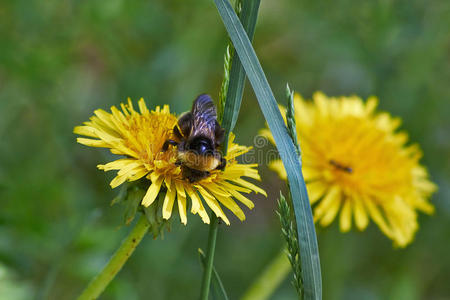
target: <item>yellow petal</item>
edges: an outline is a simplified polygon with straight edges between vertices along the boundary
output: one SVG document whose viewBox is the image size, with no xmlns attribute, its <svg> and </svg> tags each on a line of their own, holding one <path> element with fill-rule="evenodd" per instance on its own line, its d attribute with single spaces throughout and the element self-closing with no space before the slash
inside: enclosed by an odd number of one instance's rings
<svg viewBox="0 0 450 300">
<path fill-rule="evenodd" d="M 210 183 L 205 186 L 209 191 L 215 195 L 219 195 L 224 197 L 228 197 L 231 195 L 228 192 L 222 189 L 217 185 L 213 183 Z"/>
<path fill-rule="evenodd" d="M 109 113 L 101 109 L 98 109 L 94 111 L 94 114 L 108 127 L 114 130 L 118 130 L 117 129 L 114 124 L 111 120 L 112 115 Z"/>
<path fill-rule="evenodd" d="M 115 188 L 120 185 L 124 183 L 127 179 L 128 178 L 128 174 L 127 174 L 119 176 L 118 174 L 110 183 L 110 186 L 113 188 Z"/>
<path fill-rule="evenodd" d="M 164 219 L 168 219 L 171 217 L 174 201 L 176 197 L 176 190 L 175 186 L 171 185 L 173 186 L 168 185 L 170 186 L 167 186 L 167 192 L 165 196 L 163 204 L 162 213 Z"/>
<path fill-rule="evenodd" d="M 114 106 L 112 106 L 111 109 L 112 114 L 115 119 L 119 122 L 123 124 L 124 124 L 128 125 L 129 123 L 127 119 L 121 111 L 119 110 Z M 117 124 L 116 121 L 115 123 Z"/>
<path fill-rule="evenodd" d="M 122 184 L 127 180 L 136 180 L 146 175 L 148 171 L 144 169 L 141 164 L 135 160 L 125 159 L 121 159 L 109 163 L 105 165 L 98 165 L 97 167 L 102 170 L 107 171 L 111 170 L 120 169 L 115 178 L 111 181 L 110 186 L 114 188 Z"/>
<path fill-rule="evenodd" d="M 147 107 L 146 106 L 145 102 L 143 98 L 141 98 L 138 103 L 139 108 L 141 112 L 141 114 L 146 115 L 144 114 L 149 114 L 149 111 Z"/>
<path fill-rule="evenodd" d="M 139 158 L 139 155 L 133 150 L 126 146 L 121 142 L 114 143 L 114 141 L 112 144 L 108 144 L 109 146 L 107 147 L 114 147 L 116 151 L 116 153 L 123 155 L 125 155 L 136 158 Z"/>
<path fill-rule="evenodd" d="M 202 196 L 205 201 L 208 205 L 218 217 L 220 217 L 227 225 L 231 225 L 228 219 L 222 210 L 219 204 L 212 195 L 205 190 L 202 186 L 198 185 L 196 187 Z"/>
<path fill-rule="evenodd" d="M 328 103 L 327 98 L 322 92 L 315 92 L 313 95 L 313 100 L 318 109 L 323 116 L 327 116 L 329 112 L 329 107 Z"/>
<path fill-rule="evenodd" d="M 368 223 L 368 218 L 367 213 L 362 200 L 358 197 L 353 197 L 352 202 L 353 200 L 354 211 L 355 223 L 357 227 L 360 231 L 364 230 L 367 227 Z"/>
<path fill-rule="evenodd" d="M 329 190 L 323 199 L 316 207 L 314 210 L 314 220 L 316 221 L 320 219 L 326 214 L 328 209 L 333 206 L 337 201 L 339 205 L 341 196 L 341 192 L 340 188 L 336 185 L 333 185 Z"/>
<path fill-rule="evenodd" d="M 96 140 L 85 138 L 77 138 L 77 142 L 84 145 L 92 147 L 100 147 L 107 148 L 111 146 L 107 143 L 101 140 Z"/>
<path fill-rule="evenodd" d="M 118 175 L 127 175 L 131 176 L 133 174 L 137 172 L 133 171 L 142 167 L 142 164 L 139 162 L 135 160 L 134 162 L 127 165 L 118 171 Z"/>
<path fill-rule="evenodd" d="M 80 135 L 96 138 L 98 138 L 95 128 L 94 128 L 90 126 L 76 126 L 73 131 L 73 133 Z"/>
<path fill-rule="evenodd" d="M 415 206 L 420 210 L 428 214 L 433 214 L 435 209 L 434 206 L 425 199 L 421 197 L 417 197 L 414 201 Z"/>
<path fill-rule="evenodd" d="M 250 200 L 238 192 L 232 189 L 229 190 L 229 191 L 233 196 L 235 198 L 239 201 L 245 205 L 250 209 L 253 209 L 254 207 L 254 203 Z"/>
<path fill-rule="evenodd" d="M 271 135 L 271 131 L 268 129 L 262 129 L 259 131 L 259 135 L 263 137 L 266 137 L 271 143 L 275 145 L 275 143 L 272 133 Z"/>
<path fill-rule="evenodd" d="M 334 200 L 331 203 L 326 210 L 326 211 L 320 222 L 321 226 L 327 226 L 332 223 L 332 222 L 335 218 L 339 210 L 342 199 L 343 198 L 339 197 Z"/>
<path fill-rule="evenodd" d="M 175 181 L 175 185 L 177 192 L 177 194 L 183 197 L 186 197 L 184 185 L 179 181 L 177 181 L 179 180 Z"/>
<path fill-rule="evenodd" d="M 186 198 L 184 193 L 178 193 L 178 189 L 177 192 L 177 199 L 178 209 L 181 221 L 185 226 L 187 224 L 186 205 Z"/>
<path fill-rule="evenodd" d="M 245 219 L 245 215 L 242 210 L 231 197 L 221 196 L 223 195 L 213 193 L 213 194 L 220 202 L 221 203 L 230 210 L 242 221 L 246 220 Z"/>
<path fill-rule="evenodd" d="M 310 182 L 306 185 L 309 198 L 311 205 L 315 203 L 323 196 L 326 191 L 328 187 L 329 186 L 322 181 L 313 181 L 315 182 Z"/>
<path fill-rule="evenodd" d="M 294 95 L 294 99 L 295 113 L 297 124 L 297 130 L 300 135 L 300 133 L 299 128 L 304 124 L 309 126 L 313 121 L 313 115 L 310 108 L 310 103 L 308 103 L 302 98 L 300 94 L 296 93 Z"/>
<path fill-rule="evenodd" d="M 143 177 L 148 174 L 149 171 L 144 167 L 142 165 L 141 167 L 134 169 L 130 172 L 132 173 L 128 178 L 129 181 L 134 181 L 139 179 Z"/>
<path fill-rule="evenodd" d="M 106 171 L 115 170 L 119 170 L 125 167 L 130 164 L 135 163 L 136 163 L 136 160 L 134 159 L 120 159 L 113 161 L 103 165 L 97 165 L 98 169 Z"/>
<path fill-rule="evenodd" d="M 102 140 L 108 143 L 109 144 L 118 143 L 122 143 L 122 139 L 121 137 L 117 137 L 109 134 L 103 131 L 97 130 L 96 135 Z"/>
<path fill-rule="evenodd" d="M 130 113 L 129 113 L 127 108 L 125 104 L 123 103 L 120 104 L 120 105 L 125 116 L 128 118 L 131 116 Z"/>
<path fill-rule="evenodd" d="M 375 110 L 378 104 L 378 100 L 377 97 L 372 96 L 368 98 L 366 104 L 366 112 L 368 115 L 372 114 Z"/>
<path fill-rule="evenodd" d="M 193 190 L 190 186 L 186 185 L 185 187 L 188 194 L 192 201 L 192 206 L 191 211 L 193 214 L 198 213 L 202 219 L 204 223 L 209 224 L 210 222 L 209 216 L 204 208 L 201 200 L 196 191 Z"/>
<path fill-rule="evenodd" d="M 345 199 L 342 207 L 340 215 L 340 228 L 341 232 L 348 232 L 351 228 L 351 204 L 349 199 Z"/>
<path fill-rule="evenodd" d="M 152 181 L 152 183 L 148 189 L 142 201 L 142 205 L 146 207 L 147 207 L 152 204 L 158 195 L 159 191 L 160 191 L 161 185 L 163 181 L 163 176 L 159 176 L 156 180 Z"/>
<path fill-rule="evenodd" d="M 255 185 L 247 181 L 240 178 L 236 179 L 232 179 L 232 181 L 242 186 L 250 189 L 257 193 L 260 193 L 267 197 L 267 193 L 262 189 Z"/>
<path fill-rule="evenodd" d="M 128 97 L 127 100 L 127 106 L 128 110 L 132 115 L 136 113 L 136 111 L 134 109 L 133 104 L 130 97 Z"/>
<path fill-rule="evenodd" d="M 250 193 L 251 191 L 250 189 L 246 188 L 236 185 L 234 185 L 226 181 L 221 181 L 220 184 L 224 189 L 229 190 L 233 190 L 242 192 L 246 193 Z"/>
<path fill-rule="evenodd" d="M 364 197 L 363 199 L 364 203 L 368 210 L 370 216 L 374 222 L 378 225 L 382 232 L 388 236 L 388 237 L 392 237 L 392 232 L 388 225 L 387 224 L 379 209 L 372 199 Z"/>
<path fill-rule="evenodd" d="M 427 180 L 419 180 L 415 182 L 415 185 L 418 189 L 427 194 L 430 194 L 436 191 L 437 189 L 437 185 Z"/>
<path fill-rule="evenodd" d="M 302 168 L 302 172 L 304 176 L 305 181 L 311 181 L 319 179 L 321 176 L 322 178 L 322 171 L 317 168 L 307 167 L 308 166 L 303 166 Z"/>
<path fill-rule="evenodd" d="M 283 164 L 281 160 L 275 160 L 269 163 L 269 168 L 277 172 L 281 179 L 285 180 L 287 179 L 287 175 Z"/>
</svg>

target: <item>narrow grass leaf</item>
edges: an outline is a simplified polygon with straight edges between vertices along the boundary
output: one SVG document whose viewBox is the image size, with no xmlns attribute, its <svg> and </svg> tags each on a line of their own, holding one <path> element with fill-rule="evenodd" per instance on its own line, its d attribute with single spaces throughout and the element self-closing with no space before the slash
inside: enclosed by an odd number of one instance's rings
<svg viewBox="0 0 450 300">
<path fill-rule="evenodd" d="M 222 125 L 226 132 L 229 132 L 233 130 L 236 123 L 241 104 L 243 92 L 244 91 L 246 75 L 241 63 L 239 57 L 235 55 L 235 51 L 232 51 L 232 59 L 230 75 L 230 80 L 227 93 L 225 105 L 225 115 L 229 114 L 231 118 L 223 120 Z M 244 29 L 251 41 L 253 37 L 255 30 L 258 12 L 260 4 L 260 0 L 247 0 L 242 2 L 242 6 L 240 14 L 240 19 Z"/>
<path fill-rule="evenodd" d="M 295 214 L 298 228 L 298 235 L 303 274 L 304 291 L 305 299 L 321 299 L 321 280 L 320 263 L 317 242 L 312 214 L 297 152 L 285 125 L 276 101 L 250 41 L 236 14 L 228 0 L 214 0 L 226 28 L 255 93 L 262 111 L 272 133 L 279 153 L 285 167 L 290 186 Z"/>
</svg>

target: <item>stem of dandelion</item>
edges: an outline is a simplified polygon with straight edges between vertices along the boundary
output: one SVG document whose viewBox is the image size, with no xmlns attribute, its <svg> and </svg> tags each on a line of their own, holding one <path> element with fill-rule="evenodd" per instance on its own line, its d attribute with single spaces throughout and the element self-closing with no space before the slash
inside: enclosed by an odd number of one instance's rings
<svg viewBox="0 0 450 300">
<path fill-rule="evenodd" d="M 107 264 L 99 274 L 95 277 L 93 279 L 78 298 L 78 300 L 88 300 L 97 299 L 108 285 L 114 278 L 134 251 L 149 229 L 150 225 L 143 214 L 132 230 L 122 243 L 118 249 L 113 255 Z"/>
<path fill-rule="evenodd" d="M 212 274 L 213 265 L 214 257 L 216 242 L 218 227 L 218 219 L 214 213 L 212 212 L 209 232 L 207 249 L 206 258 L 207 259 L 202 281 L 201 293 L 200 300 L 207 300 L 209 295 L 210 285 Z"/>
</svg>

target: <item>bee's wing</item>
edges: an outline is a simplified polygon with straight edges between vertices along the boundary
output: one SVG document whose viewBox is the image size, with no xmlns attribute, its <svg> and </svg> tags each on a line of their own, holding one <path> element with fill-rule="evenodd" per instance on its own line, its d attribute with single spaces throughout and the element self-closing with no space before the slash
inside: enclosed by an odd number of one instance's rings
<svg viewBox="0 0 450 300">
<path fill-rule="evenodd" d="M 210 96 L 206 94 L 202 94 L 196 98 L 193 104 L 192 110 L 193 120 L 193 130 L 192 135 L 195 136 L 201 135 L 210 138 L 215 144 L 215 133 L 217 121 L 216 118 L 217 118 L 216 109 L 213 101 Z"/>
<path fill-rule="evenodd" d="M 223 141 L 224 137 L 224 129 L 220 125 L 217 120 L 217 115 L 215 106 L 210 96 L 206 94 L 202 94 L 194 101 L 192 109 L 192 113 L 194 118 L 194 134 L 201 134 L 210 137 L 213 141 L 217 148 Z"/>
<path fill-rule="evenodd" d="M 202 116 L 201 117 L 208 123 L 214 123 L 214 121 L 217 117 L 215 105 L 214 105 L 213 101 L 209 95 L 205 94 L 200 94 L 196 99 L 193 104 L 192 111 L 194 118 Z"/>
</svg>

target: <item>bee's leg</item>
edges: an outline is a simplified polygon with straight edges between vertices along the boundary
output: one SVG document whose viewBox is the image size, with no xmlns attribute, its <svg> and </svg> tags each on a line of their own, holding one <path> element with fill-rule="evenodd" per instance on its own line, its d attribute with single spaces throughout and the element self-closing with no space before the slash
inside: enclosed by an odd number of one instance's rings
<svg viewBox="0 0 450 300">
<path fill-rule="evenodd" d="M 220 170 L 224 170 L 225 167 L 227 162 L 225 158 L 222 157 L 219 165 L 216 169 Z"/>
<path fill-rule="evenodd" d="M 169 139 L 168 141 L 167 139 L 163 145 L 162 150 L 163 152 L 168 150 L 169 145 L 176 146 L 179 144 L 176 141 L 172 140 Z"/>
</svg>

